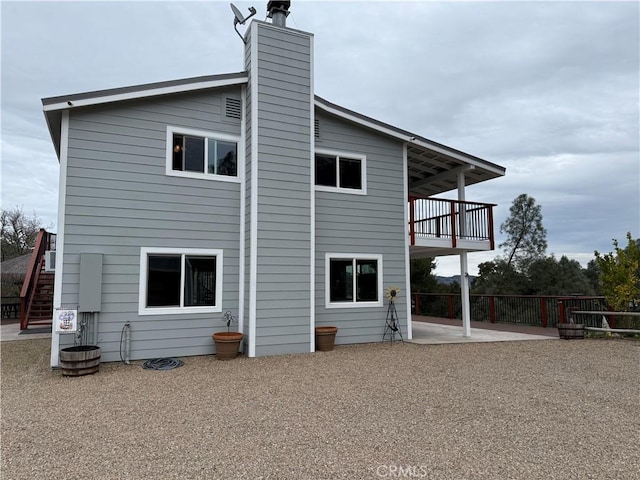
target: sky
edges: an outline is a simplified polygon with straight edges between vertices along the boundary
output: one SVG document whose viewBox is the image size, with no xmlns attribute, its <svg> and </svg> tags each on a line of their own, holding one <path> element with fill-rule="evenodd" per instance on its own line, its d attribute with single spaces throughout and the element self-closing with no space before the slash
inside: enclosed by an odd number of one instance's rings
<svg viewBox="0 0 640 480">
<path fill-rule="evenodd" d="M 627 231 L 640 238 L 640 2 L 551 1 L 443 2 L 308 1 L 293 0 L 287 26 L 314 33 L 314 93 L 334 103 L 505 167 L 506 176 L 466 188 L 467 201 L 497 203 L 494 214 L 498 244 L 505 239 L 498 231 L 516 197 L 525 192 L 541 206 L 549 255 L 566 255 L 586 266 L 594 251 L 611 252 L 613 238 L 623 241 Z M 187 2 L 32 2 L 1 2 L 1 208 L 22 207 L 26 214 L 36 214 L 51 231 L 56 231 L 59 165 L 42 111 L 41 98 L 168 80 L 243 71 L 243 43 L 234 31 L 229 1 Z M 459 257 L 439 257 L 435 274 L 446 276 L 459 274 Z M 477 265 L 502 253 L 498 250 L 469 254 L 470 274 L 477 274 Z M 265 20 L 266 1 L 234 2 L 244 14 L 254 5 L 259 20 Z"/>
</svg>

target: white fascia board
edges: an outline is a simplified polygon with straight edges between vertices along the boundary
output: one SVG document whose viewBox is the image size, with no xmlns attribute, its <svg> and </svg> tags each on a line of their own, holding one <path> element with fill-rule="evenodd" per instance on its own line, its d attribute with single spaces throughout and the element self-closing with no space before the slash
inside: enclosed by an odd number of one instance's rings
<svg viewBox="0 0 640 480">
<path fill-rule="evenodd" d="M 44 105 L 43 109 L 45 112 L 79 107 L 90 106 L 129 100 L 179 93 L 183 93 L 205 89 L 236 85 L 242 85 L 247 83 L 248 75 L 240 78 L 231 78 L 192 83 L 188 84 L 169 86 L 156 88 L 101 96 L 65 101 L 53 104 Z"/>
</svg>

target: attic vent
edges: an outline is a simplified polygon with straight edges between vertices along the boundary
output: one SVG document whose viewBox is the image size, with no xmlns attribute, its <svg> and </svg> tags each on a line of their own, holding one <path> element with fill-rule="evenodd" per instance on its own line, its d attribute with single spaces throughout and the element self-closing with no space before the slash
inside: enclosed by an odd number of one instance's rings
<svg viewBox="0 0 640 480">
<path fill-rule="evenodd" d="M 318 119 L 315 119 L 314 126 L 314 134 L 315 138 L 320 138 L 320 123 Z"/>
<path fill-rule="evenodd" d="M 241 114 L 242 110 L 241 105 L 241 100 L 237 98 L 231 98 L 227 97 L 225 100 L 225 116 L 228 118 L 237 119 L 241 119 Z"/>
</svg>

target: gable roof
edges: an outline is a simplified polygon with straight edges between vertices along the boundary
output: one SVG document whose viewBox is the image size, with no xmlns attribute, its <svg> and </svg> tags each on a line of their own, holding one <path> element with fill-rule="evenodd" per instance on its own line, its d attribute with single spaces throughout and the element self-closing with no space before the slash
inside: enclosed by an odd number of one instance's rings
<svg viewBox="0 0 640 480">
<path fill-rule="evenodd" d="M 457 174 L 464 171 L 466 185 L 477 183 L 504 175 L 506 169 L 498 165 L 433 141 L 421 136 L 374 119 L 332 103 L 315 94 L 314 99 L 315 107 L 327 113 L 407 144 L 409 187 L 410 194 L 418 196 L 430 196 L 457 188 Z M 226 74 L 195 77 L 68 95 L 52 97 L 42 99 L 44 113 L 58 158 L 60 153 L 61 120 L 63 111 L 81 107 L 98 105 L 145 98 L 239 85 L 248 84 L 248 71 Z"/>
</svg>

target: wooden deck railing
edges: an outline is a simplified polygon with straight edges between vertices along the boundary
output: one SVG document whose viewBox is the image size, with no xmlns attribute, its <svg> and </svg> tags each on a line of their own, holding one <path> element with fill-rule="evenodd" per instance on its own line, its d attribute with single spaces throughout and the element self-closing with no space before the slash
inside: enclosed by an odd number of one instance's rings
<svg viewBox="0 0 640 480">
<path fill-rule="evenodd" d="M 477 240 L 490 242 L 490 249 L 494 249 L 493 204 L 488 204 L 464 201 L 410 197 L 409 202 L 409 229 L 411 240 L 411 245 L 415 245 L 416 238 L 445 238 L 451 240 L 451 247 L 455 248 L 458 240 Z"/>
<path fill-rule="evenodd" d="M 484 321 L 492 323 L 508 323 L 546 327 L 556 327 L 558 323 L 567 322 L 569 312 L 587 310 L 601 312 L 599 317 L 580 319 L 580 323 L 595 327 L 602 325 L 601 317 L 605 316 L 612 327 L 616 324 L 614 315 L 608 309 L 605 297 L 599 296 L 544 296 L 472 294 L 470 297 L 471 321 Z M 412 309 L 414 314 L 455 319 L 461 319 L 462 307 L 460 294 L 412 293 Z"/>
<path fill-rule="evenodd" d="M 35 245 L 25 277 L 20 295 L 20 329 L 24 330 L 27 326 L 31 306 L 31 302 L 35 291 L 44 262 L 44 255 L 45 251 L 50 250 L 53 246 L 55 249 L 55 235 L 50 233 L 41 228 L 37 236 Z"/>
</svg>

